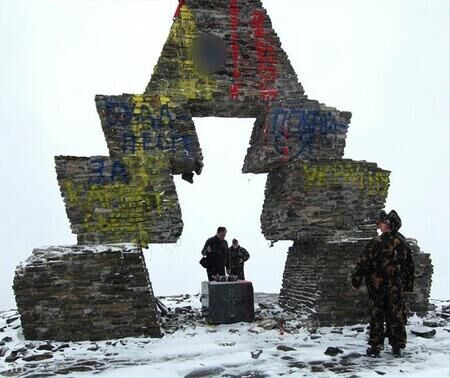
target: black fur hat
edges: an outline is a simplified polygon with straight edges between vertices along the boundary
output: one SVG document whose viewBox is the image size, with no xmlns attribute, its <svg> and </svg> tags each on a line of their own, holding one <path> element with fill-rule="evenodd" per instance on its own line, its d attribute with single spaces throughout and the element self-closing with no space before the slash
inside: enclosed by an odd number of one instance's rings
<svg viewBox="0 0 450 378">
<path fill-rule="evenodd" d="M 385 216 L 384 221 L 386 223 L 390 226 L 393 231 L 397 231 L 401 228 L 402 224 L 402 223 L 401 219 L 398 214 L 395 210 L 392 210 Z"/>
</svg>

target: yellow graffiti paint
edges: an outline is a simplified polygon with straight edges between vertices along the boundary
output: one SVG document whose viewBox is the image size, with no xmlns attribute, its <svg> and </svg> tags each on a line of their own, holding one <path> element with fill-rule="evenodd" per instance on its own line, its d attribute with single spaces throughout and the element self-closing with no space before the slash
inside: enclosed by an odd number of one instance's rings
<svg viewBox="0 0 450 378">
<path fill-rule="evenodd" d="M 168 105 L 172 102 L 171 101 L 170 97 L 167 96 L 162 94 L 162 95 L 159 96 L 160 101 L 161 105 Z"/>
<path fill-rule="evenodd" d="M 61 180 L 60 184 L 65 197 L 68 208 L 77 208 L 78 212 L 83 215 L 83 219 L 77 223 L 78 233 L 92 233 L 97 232 L 112 235 L 118 239 L 122 239 L 146 243 L 150 242 L 151 230 L 158 218 L 167 210 L 177 205 L 170 199 L 166 198 L 162 188 L 163 176 L 170 175 L 169 161 L 164 154 L 150 155 L 141 153 L 137 156 L 125 156 L 123 160 L 130 178 L 130 183 L 115 183 L 106 185 L 79 183 L 75 184 L 71 179 Z"/>
<path fill-rule="evenodd" d="M 194 16 L 187 6 L 183 5 L 180 10 L 180 15 L 174 22 L 170 31 L 168 42 L 168 46 L 174 46 L 176 50 L 176 56 L 169 58 L 164 58 L 164 61 L 160 61 L 159 64 L 172 64 L 179 74 L 180 78 L 172 83 L 167 83 L 165 88 L 161 89 L 161 93 L 166 97 L 178 97 L 180 94 L 188 100 L 198 99 L 203 100 L 212 100 L 214 91 L 217 86 L 215 80 L 212 79 L 210 75 L 204 74 L 198 71 L 195 67 L 192 54 L 192 48 L 193 42 L 198 34 Z"/>
<path fill-rule="evenodd" d="M 305 184 L 305 188 L 330 186 L 339 183 L 348 184 L 361 190 L 365 190 L 370 195 L 379 195 L 386 196 L 388 191 L 389 183 L 389 173 L 384 171 L 379 171 L 373 172 L 364 166 L 350 162 L 334 162 L 326 164 L 303 163 L 302 167 Z"/>
<path fill-rule="evenodd" d="M 152 227 L 165 210 L 178 206 L 177 202 L 165 195 L 162 188 L 171 175 L 169 154 L 162 151 L 145 151 L 142 134 L 145 130 L 152 140 L 161 139 L 164 146 L 168 149 L 172 142 L 171 125 L 176 110 L 173 101 L 198 100 L 212 100 L 217 83 L 209 75 L 198 72 L 194 64 L 192 53 L 193 42 L 198 34 L 194 16 L 187 6 L 183 5 L 180 10 L 180 16 L 173 23 L 166 46 L 176 49 L 172 57 L 164 55 L 158 65 L 168 67 L 178 72 L 178 80 L 163 83 L 157 95 L 132 95 L 133 113 L 129 130 L 139 142 L 134 145 L 133 153 L 125 154 L 121 159 L 126 169 L 130 183 L 114 183 L 102 185 L 92 185 L 71 179 L 62 180 L 60 184 L 68 208 L 76 209 L 82 217 L 73 223 L 79 233 L 100 233 L 117 236 L 117 239 L 130 239 L 130 235 L 143 242 L 150 242 Z M 154 130 L 151 119 L 158 120 L 158 130 Z M 167 107 L 168 111 L 161 111 L 161 107 Z"/>
</svg>

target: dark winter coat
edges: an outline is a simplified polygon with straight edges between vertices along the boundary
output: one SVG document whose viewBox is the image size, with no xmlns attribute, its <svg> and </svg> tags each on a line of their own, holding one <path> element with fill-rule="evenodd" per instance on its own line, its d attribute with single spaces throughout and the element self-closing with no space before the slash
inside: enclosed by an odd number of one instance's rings
<svg viewBox="0 0 450 378">
<path fill-rule="evenodd" d="M 228 244 L 226 240 L 220 240 L 217 236 L 213 236 L 206 241 L 204 246 L 202 250 L 202 255 L 206 257 L 206 261 L 208 276 L 219 274 L 220 275 L 225 275 L 225 267 L 227 263 Z M 209 254 L 207 251 L 208 246 L 210 246 L 212 250 Z"/>
</svg>

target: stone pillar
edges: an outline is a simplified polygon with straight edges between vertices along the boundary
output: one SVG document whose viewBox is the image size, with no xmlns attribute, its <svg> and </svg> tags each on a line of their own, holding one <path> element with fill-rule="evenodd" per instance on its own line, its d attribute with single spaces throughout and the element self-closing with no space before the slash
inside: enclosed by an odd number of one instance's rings
<svg viewBox="0 0 450 378">
<path fill-rule="evenodd" d="M 142 251 L 132 244 L 126 245 L 105 245 L 89 246 L 51 247 L 34 249 L 32 255 L 17 267 L 13 285 L 25 339 L 49 339 L 59 341 L 97 340 L 147 335 L 153 337 L 161 337 L 157 312 L 151 284 Z"/>
<path fill-rule="evenodd" d="M 345 241 L 327 242 L 312 240 L 295 241 L 288 253 L 280 296 L 280 303 L 282 307 L 288 310 L 306 315 L 313 324 L 320 325 L 342 325 L 359 323 L 368 321 L 367 300 L 367 294 L 365 286 L 358 292 L 351 291 L 351 276 L 354 266 L 359 255 L 367 243 L 369 239 L 355 239 Z M 432 267 L 429 254 L 421 252 L 412 239 L 407 240 L 411 247 L 416 268 L 416 277 L 414 291 L 407 295 L 407 306 L 410 312 L 424 312 L 430 309 L 429 298 L 431 285 Z"/>
</svg>

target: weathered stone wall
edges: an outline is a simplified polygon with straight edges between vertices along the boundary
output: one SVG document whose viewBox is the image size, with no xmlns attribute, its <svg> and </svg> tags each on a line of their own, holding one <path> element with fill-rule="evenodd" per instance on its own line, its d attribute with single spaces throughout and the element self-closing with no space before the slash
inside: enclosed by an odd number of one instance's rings
<svg viewBox="0 0 450 378">
<path fill-rule="evenodd" d="M 416 312 L 422 314 L 430 310 L 432 306 L 429 301 L 432 281 L 433 267 L 430 255 L 429 253 L 424 253 L 418 245 L 416 239 L 408 239 L 408 243 L 412 251 L 415 267 L 415 278 L 414 291 L 410 293 L 406 293 L 407 302 L 409 305 L 410 311 Z"/>
<path fill-rule="evenodd" d="M 202 166 L 202 156 L 195 128 L 186 103 L 178 103 L 158 95 L 137 95 L 103 96 L 98 95 L 95 99 L 98 112 L 110 154 L 113 159 L 120 159 L 141 154 L 145 156 L 164 156 L 170 164 L 168 164 L 174 174 L 200 170 Z M 161 173 L 158 175 L 168 175 L 170 171 Z"/>
<path fill-rule="evenodd" d="M 351 275 L 357 259 L 369 239 L 354 239 L 345 241 L 325 242 L 320 240 L 304 242 L 298 241 L 289 249 L 283 279 L 283 286 L 280 293 L 280 303 L 285 309 L 308 315 L 311 322 L 320 325 L 342 325 L 368 322 L 367 293 L 364 285 L 358 293 L 351 290 Z M 409 240 L 409 244 L 412 248 L 414 261 L 416 267 L 414 292 L 407 294 L 407 302 L 410 312 L 424 312 L 430 309 L 429 299 L 432 276 L 432 267 L 429 254 L 423 253 L 418 247 L 413 240 Z"/>
<path fill-rule="evenodd" d="M 175 186 L 167 159 L 160 155 L 146 155 L 144 156 L 128 156 L 121 159 L 98 156 L 88 158 L 66 157 L 60 156 L 55 158 L 58 179 L 73 233 L 77 234 L 79 244 L 119 243 L 128 240 L 135 242 L 150 240 L 163 243 L 176 242 L 181 234 L 183 224 Z"/>
<path fill-rule="evenodd" d="M 296 240 L 304 238 L 341 239 L 349 237 L 360 238 L 376 236 L 376 230 L 374 226 L 385 203 L 389 185 L 389 172 L 379 169 L 376 164 L 349 160 L 323 160 L 319 161 L 302 161 L 290 163 L 285 167 L 269 172 L 265 194 L 265 200 L 261 220 L 263 233 L 267 239 L 276 240 Z"/>
<path fill-rule="evenodd" d="M 245 160 L 243 169 L 243 173 L 263 173 L 270 172 L 279 167 L 286 166 L 287 162 L 309 160 L 342 159 L 344 152 L 346 135 L 351 116 L 350 112 L 340 112 L 333 108 L 326 107 L 310 101 L 300 102 L 290 106 L 280 101 L 274 101 L 269 107 L 259 114 L 252 133 L 250 144 Z"/>
<path fill-rule="evenodd" d="M 159 323 L 151 285 L 142 252 L 132 246 L 111 246 L 103 245 L 92 247 L 82 245 L 70 247 L 52 247 L 35 249 L 30 257 L 17 268 L 14 280 L 14 289 L 25 339 L 34 339 L 64 341 L 95 340 L 145 335 L 160 337 Z"/>
</svg>

